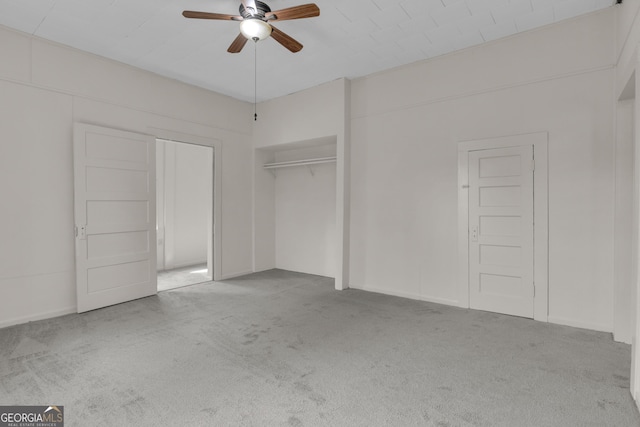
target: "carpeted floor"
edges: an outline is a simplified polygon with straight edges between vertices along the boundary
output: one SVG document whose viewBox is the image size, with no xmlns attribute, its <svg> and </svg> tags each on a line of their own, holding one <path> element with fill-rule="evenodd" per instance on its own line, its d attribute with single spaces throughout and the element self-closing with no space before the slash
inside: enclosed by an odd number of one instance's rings
<svg viewBox="0 0 640 427">
<path fill-rule="evenodd" d="M 0 404 L 64 405 L 67 426 L 512 426 L 640 426 L 640 417 L 629 394 L 630 346 L 613 342 L 609 334 L 547 324 L 519 318 L 456 308 L 353 290 L 334 291 L 332 279 L 275 270 L 226 281 L 205 283 L 162 293 L 156 296 L 87 313 L 0 329 Z"/>
</svg>

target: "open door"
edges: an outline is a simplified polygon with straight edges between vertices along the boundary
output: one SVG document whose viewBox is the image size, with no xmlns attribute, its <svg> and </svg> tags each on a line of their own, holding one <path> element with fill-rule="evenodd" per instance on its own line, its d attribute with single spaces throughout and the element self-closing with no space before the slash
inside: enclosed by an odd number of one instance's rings
<svg viewBox="0 0 640 427">
<path fill-rule="evenodd" d="M 155 171 L 155 137 L 84 124 L 74 124 L 74 190 L 75 200 L 77 309 L 79 313 L 156 294 Z"/>
</svg>

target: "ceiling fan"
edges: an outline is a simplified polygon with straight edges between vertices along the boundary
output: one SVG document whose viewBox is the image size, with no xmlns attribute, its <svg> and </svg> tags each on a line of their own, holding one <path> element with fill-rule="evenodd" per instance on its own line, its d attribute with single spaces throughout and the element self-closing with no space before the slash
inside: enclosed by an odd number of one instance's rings
<svg viewBox="0 0 640 427">
<path fill-rule="evenodd" d="M 240 33 L 227 49 L 228 53 L 239 53 L 245 45 L 248 39 L 258 41 L 271 36 L 279 43 L 292 52 L 299 52 L 304 46 L 285 33 L 273 26 L 270 22 L 314 17 L 319 16 L 320 11 L 317 5 L 313 3 L 301 5 L 274 11 L 264 2 L 256 0 L 241 0 L 239 11 L 240 15 L 233 15 L 193 11 L 183 11 L 182 15 L 187 18 L 240 21 Z"/>
</svg>

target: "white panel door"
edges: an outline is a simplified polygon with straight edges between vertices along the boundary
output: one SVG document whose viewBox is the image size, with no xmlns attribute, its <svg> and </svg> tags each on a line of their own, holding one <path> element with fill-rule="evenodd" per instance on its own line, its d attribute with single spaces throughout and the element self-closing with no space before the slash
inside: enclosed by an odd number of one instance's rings
<svg viewBox="0 0 640 427">
<path fill-rule="evenodd" d="M 76 245 L 76 272 L 78 313 L 151 295 L 156 293 L 155 180 L 155 139 L 150 136 L 77 123 L 74 128 L 74 166 Z"/>
<path fill-rule="evenodd" d="M 469 152 L 469 242 L 470 308 L 532 318 L 534 313 L 533 200 L 533 146 L 524 146 L 475 151 Z"/>
</svg>

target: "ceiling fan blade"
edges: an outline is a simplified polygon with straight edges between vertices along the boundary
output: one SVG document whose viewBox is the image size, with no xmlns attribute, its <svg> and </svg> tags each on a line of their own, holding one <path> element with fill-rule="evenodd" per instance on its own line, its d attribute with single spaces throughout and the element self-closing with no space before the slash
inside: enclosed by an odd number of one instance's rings
<svg viewBox="0 0 640 427">
<path fill-rule="evenodd" d="M 242 50 L 246 43 L 248 39 L 241 34 L 243 33 L 240 33 L 234 40 L 227 50 L 230 53 L 238 53 Z"/>
<path fill-rule="evenodd" d="M 265 20 L 288 20 L 306 18 L 315 17 L 320 15 L 319 7 L 316 4 L 312 3 L 292 7 L 276 11 L 270 12 L 265 15 Z"/>
<path fill-rule="evenodd" d="M 282 45 L 289 50 L 294 53 L 300 51 L 304 46 L 288 35 L 283 32 L 272 26 L 272 30 L 271 37 L 273 38 Z"/>
<path fill-rule="evenodd" d="M 203 19 L 224 20 L 241 21 L 243 20 L 242 16 L 237 15 L 233 15 L 214 13 L 194 11 L 190 11 L 184 10 L 182 15 L 187 18 Z"/>
</svg>

